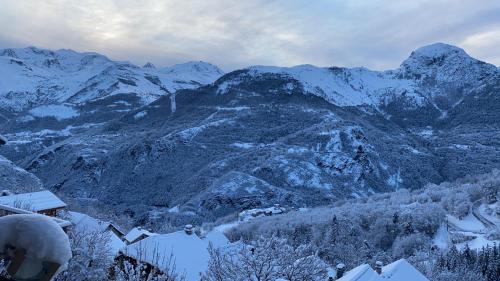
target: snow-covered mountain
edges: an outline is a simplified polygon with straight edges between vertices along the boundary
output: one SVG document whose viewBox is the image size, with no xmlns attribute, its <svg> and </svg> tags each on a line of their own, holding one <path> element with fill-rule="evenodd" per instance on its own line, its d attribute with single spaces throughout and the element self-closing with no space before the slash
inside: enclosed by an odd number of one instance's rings
<svg viewBox="0 0 500 281">
<path fill-rule="evenodd" d="M 361 68 L 322 68 L 306 65 L 289 68 L 254 66 L 224 74 L 211 64 L 189 63 L 161 69 L 150 63 L 141 68 L 124 63 L 112 62 L 97 55 L 79 54 L 94 57 L 95 66 L 88 67 L 100 75 L 88 75 L 90 70 L 80 71 L 82 59 L 59 60 L 59 64 L 23 57 L 23 52 L 36 53 L 32 49 L 4 51 L 3 60 L 21 62 L 38 71 L 50 71 L 52 76 L 29 76 L 30 71 L 21 64 L 7 63 L 8 67 L 20 67 L 21 71 L 4 74 L 26 80 L 26 84 L 3 80 L 0 104 L 15 104 L 22 101 L 18 111 L 6 105 L 0 112 L 2 130 L 9 142 L 0 152 L 40 178 L 48 188 L 62 192 L 79 200 L 105 203 L 118 211 L 126 210 L 135 220 L 147 221 L 150 217 L 166 216 L 195 217 L 199 219 L 213 219 L 237 211 L 280 203 L 287 206 L 321 205 L 343 198 L 356 197 L 403 188 L 420 188 L 429 182 L 438 183 L 500 167 L 500 72 L 497 67 L 471 58 L 461 48 L 439 43 L 417 49 L 397 69 L 379 72 Z M 72 84 L 62 78 L 85 76 L 78 91 L 70 95 Z M 35 84 L 43 88 L 25 94 L 20 88 Z M 69 51 L 56 51 L 53 56 L 58 57 Z M 186 87 L 171 94 L 181 84 Z M 188 78 L 197 82 L 183 84 Z"/>
<path fill-rule="evenodd" d="M 281 88 L 275 89 L 291 93 L 295 90 L 303 91 L 307 93 L 319 96 L 336 105 L 341 106 L 378 105 L 390 96 L 400 94 L 405 90 L 410 92 L 411 96 L 416 99 L 420 97 L 415 91 L 416 86 L 415 81 L 398 79 L 395 76 L 392 72 L 380 72 L 374 71 L 364 68 L 322 68 L 311 65 L 302 65 L 288 68 L 268 66 L 253 66 L 243 70 L 241 74 L 237 77 L 232 77 L 227 81 L 222 82 L 219 87 L 219 93 L 224 93 L 248 81 L 271 79 L 283 79 L 283 81 L 290 80 L 288 83 L 284 83 Z"/>
<path fill-rule="evenodd" d="M 441 43 L 438 43 L 426 46 L 417 49 L 407 58 L 396 71 L 396 76 L 406 79 L 416 79 L 419 84 L 423 83 L 429 80 L 441 83 L 457 83 L 461 85 L 478 85 L 487 77 L 498 73 L 498 68 L 493 65 L 480 61 L 471 57 L 462 49 L 454 46 Z"/>
<path fill-rule="evenodd" d="M 258 81 L 275 80 L 281 81 L 280 85 L 268 84 L 276 92 L 285 92 L 290 93 L 297 91 L 308 93 L 321 97 L 333 104 L 340 106 L 373 106 L 380 111 L 395 101 L 399 102 L 404 99 L 406 108 L 418 108 L 430 105 L 443 114 L 459 100 L 463 98 L 468 89 L 479 86 L 489 79 L 498 79 L 500 72 L 496 66 L 482 62 L 471 57 L 463 50 L 457 47 L 441 43 L 437 43 L 416 49 L 396 70 L 382 71 L 373 71 L 362 67 L 358 68 L 341 68 L 337 67 L 323 68 L 307 65 L 302 65 L 288 68 L 268 66 L 253 66 L 236 73 L 229 73 L 227 78 L 217 81 L 219 88 L 218 93 L 224 93 L 236 88 L 244 87 L 248 82 L 252 87 Z M 459 89 L 462 93 L 453 94 L 448 92 Z"/>
<path fill-rule="evenodd" d="M 161 96 L 174 92 L 179 89 L 195 88 L 201 85 L 211 83 L 224 73 L 212 64 L 201 62 L 192 62 L 161 69 L 157 69 L 148 65 L 142 68 L 127 62 L 121 62 L 113 61 L 102 55 L 95 53 L 80 53 L 70 50 L 60 50 L 54 51 L 31 47 L 22 49 L 8 49 L 0 50 L 0 105 L 0 109 L 17 112 L 41 105 L 66 103 L 80 104 L 120 94 L 127 94 L 132 93 L 138 97 L 143 104 L 149 103 Z"/>
</svg>

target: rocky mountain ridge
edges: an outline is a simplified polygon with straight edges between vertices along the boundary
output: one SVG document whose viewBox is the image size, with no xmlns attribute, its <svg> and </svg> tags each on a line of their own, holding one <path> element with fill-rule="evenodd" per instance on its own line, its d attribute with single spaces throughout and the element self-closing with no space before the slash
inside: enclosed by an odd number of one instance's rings
<svg viewBox="0 0 500 281">
<path fill-rule="evenodd" d="M 0 50 L 0 108 L 6 111 L 18 112 L 35 107 L 39 105 L 67 103 L 74 104 L 81 104 L 110 97 L 114 95 L 132 93 L 139 98 L 142 105 L 147 104 L 155 100 L 160 96 L 172 93 L 179 89 L 194 88 L 213 82 L 224 73 L 220 69 L 211 64 L 203 62 L 192 62 L 159 69 L 148 67 L 139 67 L 127 62 L 113 61 L 102 55 L 95 53 L 80 53 L 70 50 L 60 50 L 54 51 L 29 47 L 21 49 L 8 49 Z"/>
<path fill-rule="evenodd" d="M 153 92 L 153 102 L 144 105 L 136 92 L 125 94 L 119 91 L 102 98 L 91 98 L 78 106 L 64 102 L 56 105 L 72 107 L 78 114 L 66 113 L 67 118 L 60 118 L 34 111 L 9 112 L 2 132 L 10 141 L 0 152 L 39 177 L 48 188 L 86 204 L 103 203 L 118 212 L 125 212 L 140 222 L 169 217 L 210 220 L 236 211 L 278 203 L 289 206 L 307 206 L 328 204 L 337 200 L 404 188 L 420 188 L 429 182 L 438 183 L 500 167 L 500 76 L 498 67 L 473 59 L 457 47 L 439 43 L 418 49 L 395 70 L 379 72 L 361 68 L 320 68 L 308 65 L 289 68 L 256 66 L 231 72 L 202 87 L 189 87 L 166 95 Z M 181 75 L 179 69 L 195 69 L 197 73 L 212 73 L 187 63 L 176 71 L 147 67 L 159 73 Z M 120 77 L 119 72 L 110 72 L 111 77 Z M 65 111 L 57 107 L 58 114 Z"/>
</svg>

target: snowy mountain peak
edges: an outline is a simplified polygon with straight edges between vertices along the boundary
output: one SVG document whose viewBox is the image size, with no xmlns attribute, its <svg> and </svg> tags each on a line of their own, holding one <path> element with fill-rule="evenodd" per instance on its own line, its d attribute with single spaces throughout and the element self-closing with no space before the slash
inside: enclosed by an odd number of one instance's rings
<svg viewBox="0 0 500 281">
<path fill-rule="evenodd" d="M 8 57 L 21 60 L 25 65 L 29 66 L 31 71 L 33 66 L 43 68 L 49 68 L 53 69 L 58 68 L 66 72 L 79 71 L 81 68 L 91 64 L 103 65 L 107 63 L 112 62 L 107 57 L 96 53 L 79 53 L 73 50 L 67 49 L 53 50 L 43 49 L 31 46 L 26 48 L 8 49 L 0 50 L 0 56 Z"/>
<path fill-rule="evenodd" d="M 213 82 L 225 73 L 222 70 L 213 64 L 201 61 L 196 62 L 192 61 L 186 63 L 178 64 L 168 67 L 161 68 L 157 71 L 184 80 L 188 81 L 192 80 L 202 84 L 209 84 Z"/>
<path fill-rule="evenodd" d="M 172 72 L 180 73 L 189 72 L 200 72 L 211 73 L 219 75 L 219 76 L 224 74 L 224 73 L 221 69 L 214 65 L 210 63 L 201 61 L 192 61 L 188 62 L 174 65 L 170 67 L 166 67 L 161 69 L 160 71 L 165 73 Z"/>
<path fill-rule="evenodd" d="M 458 47 L 451 45 L 443 43 L 435 43 L 425 46 L 421 47 L 415 50 L 410 56 L 412 58 L 436 58 L 452 56 L 460 56 L 465 59 L 471 59 L 471 57 L 462 49 Z"/>
<path fill-rule="evenodd" d="M 406 78 L 420 80 L 424 80 L 429 78 L 437 81 L 446 82 L 455 82 L 468 83 L 472 81 L 479 80 L 497 71 L 495 66 L 483 62 L 471 57 L 462 49 L 452 45 L 441 43 L 436 43 L 419 48 L 412 52 L 408 59 L 403 62 L 398 70 L 400 78 Z"/>
</svg>

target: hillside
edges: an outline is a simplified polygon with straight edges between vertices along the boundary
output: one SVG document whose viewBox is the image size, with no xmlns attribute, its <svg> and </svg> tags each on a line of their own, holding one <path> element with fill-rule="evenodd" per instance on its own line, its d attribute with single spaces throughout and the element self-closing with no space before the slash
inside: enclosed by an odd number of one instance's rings
<svg viewBox="0 0 500 281">
<path fill-rule="evenodd" d="M 453 180 L 469 174 L 484 173 L 499 167 L 500 72 L 497 67 L 474 59 L 457 47 L 439 43 L 416 49 L 398 69 L 380 72 L 361 68 L 320 68 L 308 65 L 289 68 L 256 66 L 230 72 L 211 83 L 220 73 L 209 65 L 187 64 L 164 69 L 149 64 L 142 68 L 125 65 L 97 56 L 100 66 L 111 64 L 91 79 L 83 79 L 86 86 L 70 97 L 67 90 L 80 82 L 67 83 L 55 94 L 33 94 L 42 98 L 28 101 L 17 107 L 3 107 L 5 120 L 2 132 L 10 142 L 0 152 L 40 178 L 47 187 L 85 204 L 96 201 L 119 213 L 125 211 L 134 220 L 142 224 L 177 217 L 176 223 L 195 220 L 212 220 L 236 211 L 279 203 L 285 206 L 312 206 L 328 204 L 344 198 L 354 198 L 401 188 L 416 189 L 427 184 Z M 201 81 L 179 90 L 169 82 L 193 72 Z M 82 67 L 60 59 L 57 73 L 72 73 Z M 23 92 L 11 85 L 2 84 L 2 92 Z M 25 70 L 13 73 L 36 84 L 35 78 L 22 74 Z M 6 61 L 24 58 L 16 53 L 17 59 L 9 53 L 1 57 Z M 3 94 L 2 104 L 9 105 L 9 94 Z M 46 64 L 35 61 L 32 67 L 47 68 Z M 56 51 L 53 56 L 62 56 L 69 51 Z M 159 79 L 146 79 L 154 73 Z M 58 83 L 56 78 L 46 78 L 53 83 Z"/>
</svg>

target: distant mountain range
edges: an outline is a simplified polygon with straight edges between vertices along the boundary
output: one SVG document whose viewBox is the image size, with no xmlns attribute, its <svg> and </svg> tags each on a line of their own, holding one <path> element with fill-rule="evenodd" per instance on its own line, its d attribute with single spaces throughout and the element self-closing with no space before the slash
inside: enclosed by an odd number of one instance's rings
<svg viewBox="0 0 500 281">
<path fill-rule="evenodd" d="M 179 89 L 195 88 L 205 84 L 211 83 L 224 73 L 216 66 L 203 62 L 192 62 L 156 69 L 150 62 L 143 67 L 139 67 L 130 63 L 113 61 L 102 55 L 94 53 L 78 53 L 71 50 L 62 50 L 52 51 L 31 47 L 23 49 L 5 49 L 0 51 L 0 109 L 17 112 L 40 105 L 55 103 L 65 103 L 80 104 L 110 97 L 119 94 L 134 93 L 142 104 L 147 104 L 166 94 L 172 93 Z"/>
<path fill-rule="evenodd" d="M 225 74 L 215 66 L 201 62 L 182 64 L 167 68 L 156 68 L 151 62 L 140 68 L 129 63 L 112 61 L 101 55 L 67 50 L 51 51 L 33 48 L 0 50 L 0 132 L 9 140 L 0 153 L 40 178 L 47 188 L 86 204 L 103 204 L 143 222 L 174 214 L 201 219 L 213 219 L 236 211 L 278 203 L 290 206 L 307 206 L 327 204 L 343 198 L 355 197 L 402 188 L 419 188 L 430 182 L 434 183 L 500 168 L 500 68 L 473 58 L 457 47 L 438 43 L 417 49 L 397 69 L 381 72 L 361 68 L 319 67 L 305 65 L 288 68 L 264 66 L 253 66 Z"/>
</svg>

